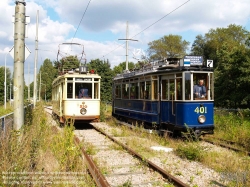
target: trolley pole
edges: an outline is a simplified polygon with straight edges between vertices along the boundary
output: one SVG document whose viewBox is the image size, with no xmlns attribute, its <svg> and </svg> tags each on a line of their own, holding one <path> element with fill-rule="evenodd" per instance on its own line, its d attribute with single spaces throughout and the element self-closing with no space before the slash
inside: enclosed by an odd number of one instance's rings
<svg viewBox="0 0 250 187">
<path fill-rule="evenodd" d="M 14 101 L 14 129 L 16 130 L 20 130 L 20 129 L 24 123 L 24 71 L 25 49 L 25 22 L 26 24 L 25 10 L 26 2 L 25 4 L 24 0 L 18 0 L 20 1 L 16 1 L 15 14 L 14 38 L 14 79 L 13 83 Z"/>
</svg>

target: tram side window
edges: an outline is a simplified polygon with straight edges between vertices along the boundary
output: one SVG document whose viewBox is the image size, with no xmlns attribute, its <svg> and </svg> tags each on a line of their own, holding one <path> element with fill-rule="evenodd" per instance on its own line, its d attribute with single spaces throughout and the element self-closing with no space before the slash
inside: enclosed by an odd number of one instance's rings
<svg viewBox="0 0 250 187">
<path fill-rule="evenodd" d="M 152 98 L 153 100 L 157 100 L 158 98 L 158 93 L 157 84 L 157 80 L 152 80 Z"/>
<path fill-rule="evenodd" d="M 130 99 L 138 99 L 138 94 L 139 96 L 138 91 L 138 87 L 137 83 L 131 83 L 130 92 Z"/>
<path fill-rule="evenodd" d="M 167 90 L 168 86 L 168 80 L 162 80 L 162 99 L 168 100 L 168 88 Z"/>
<path fill-rule="evenodd" d="M 127 84 L 122 84 L 122 98 L 127 99 L 128 99 L 129 87 L 129 85 Z"/>
<path fill-rule="evenodd" d="M 151 82 L 150 81 L 146 81 L 146 86 L 145 95 L 145 99 L 151 99 Z"/>
<path fill-rule="evenodd" d="M 115 97 L 117 98 L 121 98 L 121 85 L 116 85 L 115 88 Z"/>
<path fill-rule="evenodd" d="M 170 100 L 175 100 L 175 80 L 174 79 L 170 79 L 169 82 L 169 88 Z"/>
<path fill-rule="evenodd" d="M 145 82 L 140 82 L 140 99 L 145 99 Z"/>
<path fill-rule="evenodd" d="M 177 78 L 176 80 L 177 86 L 176 84 L 177 94 L 177 100 L 182 100 L 182 79 L 181 78 Z"/>
<path fill-rule="evenodd" d="M 91 99 L 92 97 L 92 83 L 75 83 L 75 90 L 76 98 Z"/>
<path fill-rule="evenodd" d="M 94 99 L 100 99 L 98 98 L 99 96 L 99 83 L 94 83 Z"/>
<path fill-rule="evenodd" d="M 73 98 L 73 83 L 67 83 L 67 98 Z"/>
</svg>

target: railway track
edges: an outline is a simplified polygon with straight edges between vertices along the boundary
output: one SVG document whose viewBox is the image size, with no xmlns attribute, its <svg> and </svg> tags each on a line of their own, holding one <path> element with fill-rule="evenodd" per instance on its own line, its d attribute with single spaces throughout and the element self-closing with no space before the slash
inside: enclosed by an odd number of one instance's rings
<svg viewBox="0 0 250 187">
<path fill-rule="evenodd" d="M 129 148 L 126 141 L 129 137 L 121 135 L 115 136 L 112 131 L 115 129 L 121 129 L 118 127 L 111 127 L 103 123 L 93 123 L 93 127 L 84 129 L 82 127 L 75 130 L 75 143 L 81 146 L 82 154 L 89 171 L 97 186 L 162 186 L 166 185 L 175 186 L 219 186 L 223 187 L 225 180 L 220 174 L 205 168 L 198 163 L 191 163 L 179 158 L 172 153 L 167 153 L 163 154 L 159 152 L 157 155 L 163 155 L 163 161 L 158 158 L 151 158 L 148 160 L 144 158 L 148 157 L 142 156 Z M 99 138 L 93 139 L 94 136 L 91 131 Z M 51 112 L 51 108 L 47 108 L 47 112 Z M 117 142 L 121 140 L 122 144 Z M 149 129 L 145 131 L 151 132 Z M 141 145 L 139 141 L 137 145 Z M 124 145 L 124 149 L 120 147 Z M 109 135 L 103 135 L 107 133 Z M 139 139 L 143 138 L 137 137 Z M 126 149 L 125 151 L 120 151 Z"/>
<path fill-rule="evenodd" d="M 99 128 L 93 125 L 93 129 L 81 130 L 76 130 L 74 139 L 76 144 L 80 146 L 83 139 L 85 144 L 97 144 L 96 148 L 91 148 L 105 153 L 102 153 L 101 159 L 103 159 L 103 155 L 109 155 L 109 152 L 117 157 L 112 156 L 112 160 L 120 160 L 121 163 L 125 160 L 129 162 L 124 164 L 118 164 L 117 166 L 112 165 L 112 161 L 110 161 L 111 165 L 109 167 L 113 168 L 104 175 L 102 173 L 102 166 L 98 165 L 93 157 L 93 155 L 89 155 L 88 149 L 84 144 L 81 148 L 82 154 L 86 161 L 87 167 L 97 186 L 104 187 L 124 185 L 141 186 L 163 186 L 167 184 L 171 184 L 178 187 L 187 187 L 189 186 L 166 171 L 150 161 L 146 159 L 138 153 L 128 147 L 107 134 Z M 117 147 L 117 145 L 122 147 L 125 151 L 110 149 L 107 147 Z M 45 107 L 45 110 L 51 115 L 51 107 Z M 93 139 L 96 135 L 98 139 Z M 106 161 L 105 165 L 108 163 Z M 104 166 L 106 168 L 109 166 Z"/>
<path fill-rule="evenodd" d="M 210 139 L 212 138 L 208 138 L 204 137 L 199 139 L 205 142 L 210 143 L 214 145 L 215 145 L 232 150 L 236 152 L 240 152 L 245 154 L 249 156 L 250 156 L 250 152 L 243 149 L 246 148 L 242 145 L 239 145 L 235 142 L 227 140 L 220 139 L 212 140 Z M 136 127 L 134 126 L 129 124 L 121 121 L 117 120 L 119 124 L 124 125 L 132 129 Z M 157 134 L 161 135 L 164 134 L 160 131 L 156 131 Z M 145 130 L 146 132 L 151 133 L 152 133 L 152 130 Z M 239 148 L 240 147 L 242 148 Z"/>
<path fill-rule="evenodd" d="M 98 150 L 97 154 L 93 156 L 89 156 L 87 153 L 88 148 L 82 148 L 82 151 L 85 157 L 88 162 L 87 164 L 92 175 L 99 187 L 100 186 L 120 186 L 124 185 L 137 186 L 163 186 L 168 184 L 172 184 L 174 186 L 185 187 L 189 186 L 166 171 L 150 161 L 144 158 L 139 154 L 122 143 L 118 141 L 94 125 L 93 124 L 94 129 L 91 129 L 84 132 L 84 130 L 76 131 L 76 142 L 80 143 L 81 139 L 83 139 L 85 144 L 90 144 L 94 145 L 94 149 Z M 99 166 L 97 166 L 92 158 L 99 160 Z M 117 147 L 121 147 L 126 151 L 121 151 L 121 149 L 116 150 Z M 100 170 L 106 170 L 104 175 L 101 174 Z M 110 156 L 113 160 L 108 160 Z M 92 137 L 97 137 L 96 139 Z M 102 169 L 97 169 L 99 167 Z"/>
<path fill-rule="evenodd" d="M 249 156 L 250 156 L 250 152 L 247 151 L 242 148 L 238 148 L 238 147 L 237 143 L 230 141 L 220 139 L 216 139 L 212 140 L 208 138 L 202 138 L 201 140 L 206 142 L 209 143 L 225 148 L 230 149 L 228 150 L 232 150 L 236 152 L 240 152 L 245 154 Z"/>
</svg>

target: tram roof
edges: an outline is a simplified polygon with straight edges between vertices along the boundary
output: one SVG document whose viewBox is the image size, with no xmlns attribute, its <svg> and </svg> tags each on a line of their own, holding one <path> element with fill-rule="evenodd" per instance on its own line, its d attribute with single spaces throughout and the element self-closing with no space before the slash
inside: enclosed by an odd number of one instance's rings
<svg viewBox="0 0 250 187">
<path fill-rule="evenodd" d="M 122 79 L 124 78 L 137 77 L 143 75 L 155 74 L 168 73 L 173 73 L 187 71 L 198 71 L 213 72 L 213 68 L 211 67 L 206 66 L 203 62 L 203 60 L 202 56 L 186 56 L 183 58 L 167 58 L 169 59 L 153 62 L 152 62 L 143 66 L 139 69 L 130 70 L 126 70 L 121 74 L 117 74 L 114 78 L 114 80 Z M 187 65 L 185 63 L 185 59 L 189 58 L 189 57 L 198 59 L 195 63 Z M 190 64 L 190 59 L 189 62 Z"/>
<path fill-rule="evenodd" d="M 57 76 L 56 80 L 55 78 L 54 80 L 52 84 L 53 84 L 60 79 L 68 78 L 72 78 L 76 77 L 78 78 L 80 77 L 85 78 L 89 77 L 87 78 L 101 78 L 101 76 L 97 74 L 89 73 L 82 74 L 75 72 L 71 73 L 67 73 Z"/>
</svg>

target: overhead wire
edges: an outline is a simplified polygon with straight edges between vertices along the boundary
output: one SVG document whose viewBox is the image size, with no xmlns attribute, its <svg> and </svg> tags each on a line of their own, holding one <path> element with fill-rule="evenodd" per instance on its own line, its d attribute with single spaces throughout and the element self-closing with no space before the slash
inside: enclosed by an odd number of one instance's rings
<svg viewBox="0 0 250 187">
<path fill-rule="evenodd" d="M 140 34 L 149 28 L 163 19 L 168 16 L 172 13 L 174 12 L 183 6 L 191 0 L 188 0 L 182 4 L 170 12 L 159 19 L 144 29 L 132 37 L 130 38 L 132 39 L 136 36 Z M 103 58 L 114 51 L 119 48 L 125 44 L 125 42 L 122 44 L 121 44 L 117 47 L 111 51 L 104 55 L 103 55 L 102 59 Z"/>
<path fill-rule="evenodd" d="M 83 19 L 88 8 L 90 4 L 91 0 L 89 0 L 88 4 L 85 10 L 79 23 L 77 28 L 71 41 L 72 44 L 74 38 L 75 38 L 77 32 Z"/>
</svg>

